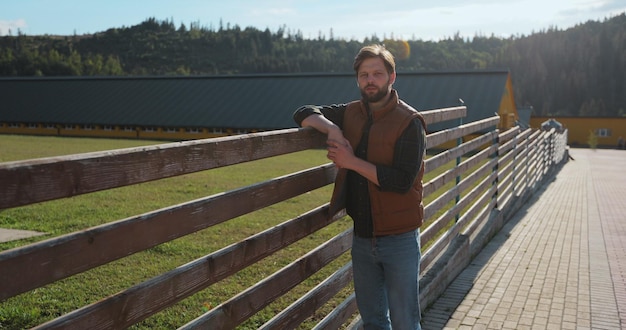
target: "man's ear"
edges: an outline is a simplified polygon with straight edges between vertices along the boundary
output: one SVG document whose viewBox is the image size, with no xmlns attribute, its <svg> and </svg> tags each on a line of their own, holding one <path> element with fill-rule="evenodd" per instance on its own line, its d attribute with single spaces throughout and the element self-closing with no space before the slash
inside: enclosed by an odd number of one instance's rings
<svg viewBox="0 0 626 330">
<path fill-rule="evenodd" d="M 391 86 L 394 82 L 395 84 L 396 76 L 396 72 L 394 71 L 395 72 L 391 73 L 389 81 L 389 83 Z"/>
</svg>

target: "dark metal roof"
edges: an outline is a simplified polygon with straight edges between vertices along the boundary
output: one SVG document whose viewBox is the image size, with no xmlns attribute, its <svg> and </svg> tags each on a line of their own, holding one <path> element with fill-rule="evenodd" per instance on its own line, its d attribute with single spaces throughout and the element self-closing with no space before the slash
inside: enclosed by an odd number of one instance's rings
<svg viewBox="0 0 626 330">
<path fill-rule="evenodd" d="M 7 122 L 112 125 L 130 125 L 172 127 L 197 127 L 275 129 L 295 127 L 291 117 L 294 110 L 303 104 L 323 104 L 344 103 L 360 98 L 354 74 L 294 74 L 172 77 L 122 77 L 0 78 L 0 121 Z M 508 71 L 464 71 L 460 72 L 425 72 L 399 73 L 394 85 L 402 99 L 419 110 L 423 110 L 460 105 L 461 98 L 468 107 L 468 121 L 489 117 L 498 111 L 508 76 Z"/>
</svg>

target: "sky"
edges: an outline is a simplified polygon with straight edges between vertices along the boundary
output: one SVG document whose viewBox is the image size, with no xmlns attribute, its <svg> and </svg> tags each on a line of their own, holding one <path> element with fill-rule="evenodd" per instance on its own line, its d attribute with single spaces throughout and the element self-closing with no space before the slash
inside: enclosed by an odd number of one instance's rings
<svg viewBox="0 0 626 330">
<path fill-rule="evenodd" d="M 416 39 L 438 41 L 458 34 L 464 38 L 492 35 L 503 38 L 526 35 L 553 27 L 563 30 L 591 20 L 600 21 L 626 12 L 626 0 L 435 0 L 359 0 L 150 0 L 111 0 L 99 1 L 77 0 L 0 0 L 0 36 L 20 33 L 28 35 L 78 35 L 103 32 L 110 28 L 128 27 L 139 24 L 148 18 L 173 21 L 177 28 L 184 23 L 188 28 L 192 22 L 206 28 L 218 29 L 221 21 L 224 27 L 237 25 L 243 29 L 250 27 L 275 32 L 282 27 L 293 33 L 300 31 L 304 38 L 316 38 L 321 35 L 328 39 L 332 35 L 335 39 L 362 40 L 367 37 L 388 38 L 410 40 Z"/>
</svg>

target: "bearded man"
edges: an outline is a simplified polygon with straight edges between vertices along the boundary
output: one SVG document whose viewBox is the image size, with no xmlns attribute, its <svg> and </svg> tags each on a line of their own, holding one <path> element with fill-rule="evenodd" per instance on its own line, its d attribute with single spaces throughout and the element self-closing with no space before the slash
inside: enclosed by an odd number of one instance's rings
<svg viewBox="0 0 626 330">
<path fill-rule="evenodd" d="M 327 156 L 338 168 L 337 177 L 329 211 L 329 217 L 344 208 L 353 221 L 354 229 L 352 248 L 353 279 L 358 307 L 365 329 L 420 329 L 421 312 L 419 302 L 419 271 L 421 258 L 419 228 L 423 223 L 422 182 L 426 142 L 425 121 L 418 111 L 399 99 L 397 91 L 392 87 L 396 79 L 395 62 L 392 54 L 381 45 L 370 45 L 362 48 L 356 56 L 353 67 L 362 99 L 348 103 L 322 106 L 308 105 L 296 110 L 293 116 L 295 122 L 302 127 L 312 127 L 327 135 Z"/>
</svg>

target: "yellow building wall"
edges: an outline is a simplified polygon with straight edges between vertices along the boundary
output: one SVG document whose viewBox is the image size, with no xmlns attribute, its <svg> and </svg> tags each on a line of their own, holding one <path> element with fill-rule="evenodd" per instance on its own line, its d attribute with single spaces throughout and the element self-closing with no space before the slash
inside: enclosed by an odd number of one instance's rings
<svg viewBox="0 0 626 330">
<path fill-rule="evenodd" d="M 531 117 L 530 124 L 532 128 L 540 128 L 542 123 L 549 119 L 554 119 L 564 125 L 568 130 L 568 144 L 574 146 L 587 146 L 591 132 L 597 135 L 599 133 L 608 133 L 608 136 L 598 136 L 597 139 L 598 146 L 607 147 L 612 147 L 617 146 L 617 141 L 620 136 L 626 139 L 626 117 L 597 118 L 587 117 Z"/>
<path fill-rule="evenodd" d="M 199 129 L 194 131 L 182 129 L 178 129 L 175 131 L 168 131 L 162 128 L 158 128 L 153 130 L 141 129 L 138 130 L 138 137 L 142 139 L 148 139 L 171 140 L 184 140 L 201 139 L 219 137 L 227 134 L 219 134 L 210 132 L 208 129 Z"/>
<path fill-rule="evenodd" d="M 227 130 L 223 133 L 219 133 L 208 129 L 191 129 L 179 128 L 172 130 L 160 128 L 131 127 L 115 126 L 89 125 L 45 125 L 41 124 L 7 123 L 0 123 L 0 134 L 65 136 L 74 137 L 102 137 L 106 138 L 147 139 L 167 140 L 171 141 L 201 139 L 219 137 L 234 134 L 240 134 L 233 130 Z"/>
<path fill-rule="evenodd" d="M 0 123 L 0 133 L 13 134 L 39 135 L 58 135 L 58 129 L 54 126 L 50 127 L 39 124 L 33 125 L 28 126 L 24 124 L 18 124 L 10 125 L 6 123 Z"/>
<path fill-rule="evenodd" d="M 500 117 L 500 122 L 498 128 L 503 131 L 510 128 L 515 126 L 516 122 L 519 118 L 513 92 L 512 82 L 510 74 L 507 79 L 506 85 L 504 90 L 499 108 L 498 113 Z"/>
</svg>

